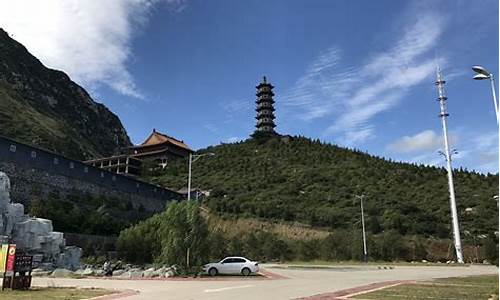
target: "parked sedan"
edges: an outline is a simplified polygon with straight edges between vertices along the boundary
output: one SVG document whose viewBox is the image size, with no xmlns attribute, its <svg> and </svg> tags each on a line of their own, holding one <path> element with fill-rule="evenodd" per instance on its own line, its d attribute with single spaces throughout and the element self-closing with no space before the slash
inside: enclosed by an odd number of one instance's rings
<svg viewBox="0 0 500 300">
<path fill-rule="evenodd" d="M 245 276 L 255 273 L 259 271 L 259 267 L 257 262 L 251 261 L 243 257 L 227 257 L 220 261 L 221 262 L 207 264 L 203 266 L 203 271 L 207 273 L 211 276 L 214 276 L 218 274 L 241 274 Z"/>
</svg>

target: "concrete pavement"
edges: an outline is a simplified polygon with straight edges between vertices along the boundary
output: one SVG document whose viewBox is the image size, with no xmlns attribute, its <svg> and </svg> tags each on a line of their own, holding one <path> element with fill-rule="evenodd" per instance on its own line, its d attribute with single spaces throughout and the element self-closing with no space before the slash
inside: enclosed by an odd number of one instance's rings
<svg viewBox="0 0 500 300">
<path fill-rule="evenodd" d="M 264 266 L 267 270 L 287 278 L 284 279 L 273 279 L 265 280 L 248 277 L 235 280 L 126 280 L 100 279 L 33 278 L 33 286 L 61 286 L 95 287 L 121 290 L 128 289 L 137 290 L 138 294 L 126 297 L 127 300 L 177 299 L 181 300 L 196 299 L 270 299 L 274 300 L 283 299 L 293 299 L 327 293 L 385 281 L 404 280 L 426 280 L 437 278 L 493 274 L 498 274 L 498 268 L 494 266 L 475 265 L 471 266 L 397 266 L 393 269 L 379 269 L 375 266 L 341 266 L 330 269 L 290 269 L 274 268 L 270 265 Z"/>
</svg>

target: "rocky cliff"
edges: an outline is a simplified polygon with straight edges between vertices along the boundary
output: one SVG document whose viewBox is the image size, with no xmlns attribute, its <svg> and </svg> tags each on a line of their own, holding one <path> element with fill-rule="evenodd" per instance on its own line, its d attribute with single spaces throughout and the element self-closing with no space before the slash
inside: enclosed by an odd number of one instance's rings
<svg viewBox="0 0 500 300">
<path fill-rule="evenodd" d="M 130 140 L 119 118 L 114 114 L 103 104 L 95 102 L 83 88 L 74 82 L 63 72 L 47 68 L 22 45 L 13 39 L 4 31 L 0 27 L 0 134 L 10 138 L 46 149 L 79 160 L 111 155 L 119 148 L 131 145 Z"/>
</svg>

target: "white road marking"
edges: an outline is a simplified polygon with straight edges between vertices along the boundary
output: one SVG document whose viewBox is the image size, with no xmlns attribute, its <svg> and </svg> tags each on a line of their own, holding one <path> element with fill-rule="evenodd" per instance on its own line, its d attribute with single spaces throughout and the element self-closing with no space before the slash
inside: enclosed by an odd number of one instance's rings
<svg viewBox="0 0 500 300">
<path fill-rule="evenodd" d="M 228 287 L 216 289 L 208 289 L 204 290 L 204 292 L 209 293 L 215 292 L 219 292 L 228 290 L 237 289 L 253 287 L 253 285 L 243 285 L 245 286 L 240 286 Z"/>
</svg>

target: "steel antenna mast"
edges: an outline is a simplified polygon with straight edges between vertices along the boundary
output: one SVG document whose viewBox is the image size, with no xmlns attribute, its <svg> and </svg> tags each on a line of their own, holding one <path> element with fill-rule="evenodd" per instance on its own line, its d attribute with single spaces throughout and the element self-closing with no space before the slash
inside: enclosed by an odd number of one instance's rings
<svg viewBox="0 0 500 300">
<path fill-rule="evenodd" d="M 437 86 L 439 95 L 438 99 L 440 106 L 440 112 L 439 116 L 442 120 L 442 124 L 444 137 L 444 143 L 445 149 L 444 153 L 445 157 L 448 179 L 450 199 L 450 204 L 452 219 L 454 241 L 457 259 L 458 263 L 464 263 L 463 258 L 459 226 L 456 204 L 452 170 L 451 159 L 451 155 L 449 146 L 449 142 L 447 128 L 447 118 L 449 115 L 446 111 L 446 102 L 447 98 L 445 94 L 444 86 L 445 82 L 443 79 L 440 68 L 438 66 L 437 71 L 437 79 L 435 83 Z"/>
</svg>

